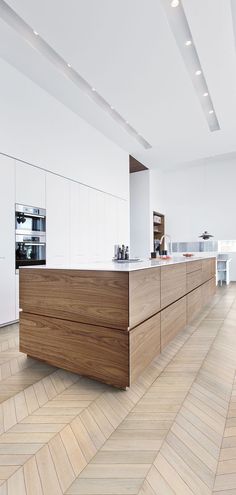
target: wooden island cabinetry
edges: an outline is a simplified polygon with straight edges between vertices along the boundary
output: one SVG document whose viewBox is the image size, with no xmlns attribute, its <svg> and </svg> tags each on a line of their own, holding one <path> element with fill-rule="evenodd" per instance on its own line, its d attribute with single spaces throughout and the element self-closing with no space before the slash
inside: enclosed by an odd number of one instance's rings
<svg viewBox="0 0 236 495">
<path fill-rule="evenodd" d="M 30 356 L 56 366 L 123 388 L 130 386 L 148 365 L 165 347 L 197 314 L 210 299 L 215 291 L 215 258 L 166 263 L 150 261 L 137 264 L 120 265 L 108 264 L 103 267 L 80 268 L 70 269 L 41 267 L 20 269 L 20 306 L 22 310 L 20 317 L 20 350 Z"/>
</svg>

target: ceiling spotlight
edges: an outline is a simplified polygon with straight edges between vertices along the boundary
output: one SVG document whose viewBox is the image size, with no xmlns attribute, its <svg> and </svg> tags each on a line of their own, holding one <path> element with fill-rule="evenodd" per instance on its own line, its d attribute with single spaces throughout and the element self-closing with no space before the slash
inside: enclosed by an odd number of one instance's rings
<svg viewBox="0 0 236 495">
<path fill-rule="evenodd" d="M 200 74 L 201 76 L 202 72 L 201 70 L 197 70 L 195 73 L 195 75 L 199 76 Z"/>
<path fill-rule="evenodd" d="M 208 92 L 206 92 L 202 95 L 205 97 L 209 96 L 208 95 Z"/>
<path fill-rule="evenodd" d="M 187 40 L 185 43 L 186 46 L 188 46 L 192 45 L 192 41 L 191 40 Z"/>
<path fill-rule="evenodd" d="M 71 68 L 71 64 L 69 63 L 67 63 L 67 65 L 70 69 Z"/>
<path fill-rule="evenodd" d="M 114 110 L 114 108 L 111 104 L 110 109 L 113 110 Z"/>
<path fill-rule="evenodd" d="M 214 112 L 215 111 L 211 109 L 209 112 L 209 114 L 213 114 Z"/>
<path fill-rule="evenodd" d="M 93 87 L 90 89 L 94 92 L 96 92 L 96 88 L 94 87 Z"/>
<path fill-rule="evenodd" d="M 35 30 L 33 30 L 33 33 L 37 36 L 40 34 Z"/>
<path fill-rule="evenodd" d="M 175 8 L 175 7 L 179 6 L 179 0 L 172 0 L 171 3 L 171 7 Z"/>
</svg>

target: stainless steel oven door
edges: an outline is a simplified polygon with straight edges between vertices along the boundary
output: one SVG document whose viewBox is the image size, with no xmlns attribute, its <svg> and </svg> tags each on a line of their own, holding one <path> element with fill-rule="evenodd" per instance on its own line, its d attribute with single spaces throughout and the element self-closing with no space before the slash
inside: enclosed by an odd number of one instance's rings
<svg viewBox="0 0 236 495">
<path fill-rule="evenodd" d="M 33 236 L 21 234 L 16 234 L 15 252 L 16 254 L 16 269 L 21 266 L 25 266 L 40 265 L 46 264 L 46 235 L 33 235 Z"/>
<path fill-rule="evenodd" d="M 27 206 L 16 204 L 15 207 L 15 226 L 16 234 L 29 234 L 46 233 L 46 210 L 44 209 Z"/>
</svg>

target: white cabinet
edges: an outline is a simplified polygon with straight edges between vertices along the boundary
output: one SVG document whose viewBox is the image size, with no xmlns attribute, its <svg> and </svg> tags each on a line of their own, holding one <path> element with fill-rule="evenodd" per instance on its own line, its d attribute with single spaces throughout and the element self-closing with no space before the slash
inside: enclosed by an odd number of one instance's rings
<svg viewBox="0 0 236 495">
<path fill-rule="evenodd" d="M 127 201 L 126 200 L 118 199 L 117 202 L 117 216 L 118 240 L 118 244 L 121 244 L 130 245 L 129 234 L 129 224 L 127 220 L 129 216 L 128 205 Z"/>
<path fill-rule="evenodd" d="M 226 283 L 224 284 L 229 285 L 230 281 L 230 265 L 231 259 L 229 255 L 230 254 L 225 253 L 223 254 L 218 254 L 217 261 L 217 284 L 221 284 Z"/>
<path fill-rule="evenodd" d="M 15 228 L 14 224 L 15 220 L 15 165 L 14 160 L 0 155 L 0 223 L 1 227 L 0 244 L 0 326 L 15 320 Z"/>
<path fill-rule="evenodd" d="M 46 240 L 47 244 L 46 251 L 46 256 L 47 264 L 54 267 L 65 266 L 69 266 L 70 260 L 70 227 L 71 223 L 70 214 L 70 181 L 50 173 L 47 173 L 46 178 Z"/>
<path fill-rule="evenodd" d="M 73 265 L 80 263 L 94 262 L 99 261 L 107 261 L 112 259 L 114 251 L 114 244 L 120 243 L 127 243 L 128 234 L 127 223 L 128 212 L 127 207 L 127 202 L 96 190 L 76 183 L 71 183 L 70 220 L 71 218 L 70 229 L 70 241 L 71 263 Z"/>
<path fill-rule="evenodd" d="M 46 199 L 45 198 L 45 179 L 46 175 L 45 171 L 39 169 L 35 167 L 25 164 L 16 161 L 16 203 L 37 207 L 45 208 Z"/>
<path fill-rule="evenodd" d="M 72 266 L 82 262 L 88 262 L 90 259 L 90 230 L 91 228 L 89 216 L 89 188 L 75 182 L 71 182 L 70 191 L 70 242 L 71 262 Z"/>
</svg>

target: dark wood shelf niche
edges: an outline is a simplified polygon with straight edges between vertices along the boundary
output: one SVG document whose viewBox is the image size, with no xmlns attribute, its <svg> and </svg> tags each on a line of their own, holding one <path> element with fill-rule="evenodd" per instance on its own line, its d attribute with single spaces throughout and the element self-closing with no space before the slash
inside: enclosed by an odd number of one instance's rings
<svg viewBox="0 0 236 495">
<path fill-rule="evenodd" d="M 160 242 L 161 237 L 165 234 L 165 215 L 155 211 L 153 211 L 153 248 L 155 252 L 158 239 Z M 164 249 L 164 242 L 162 242 L 161 247 L 161 249 Z"/>
</svg>

